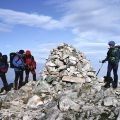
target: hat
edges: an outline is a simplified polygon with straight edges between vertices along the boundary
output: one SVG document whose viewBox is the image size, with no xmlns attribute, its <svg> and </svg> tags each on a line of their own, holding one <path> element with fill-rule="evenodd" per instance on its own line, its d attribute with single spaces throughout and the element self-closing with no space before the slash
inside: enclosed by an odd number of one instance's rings
<svg viewBox="0 0 120 120">
<path fill-rule="evenodd" d="M 27 50 L 26 53 L 26 55 L 31 55 L 31 54 L 30 50 Z"/>
<path fill-rule="evenodd" d="M 115 46 L 115 42 L 114 41 L 110 41 L 109 40 L 108 45 L 113 46 Z"/>
<path fill-rule="evenodd" d="M 19 50 L 19 52 L 17 53 L 21 54 L 25 53 L 24 50 Z"/>
</svg>

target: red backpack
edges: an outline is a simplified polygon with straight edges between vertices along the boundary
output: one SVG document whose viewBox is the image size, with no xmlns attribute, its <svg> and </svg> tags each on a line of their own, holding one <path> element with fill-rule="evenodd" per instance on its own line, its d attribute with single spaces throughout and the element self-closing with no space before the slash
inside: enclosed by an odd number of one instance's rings
<svg viewBox="0 0 120 120">
<path fill-rule="evenodd" d="M 26 66 L 27 64 L 27 69 L 34 70 L 32 69 L 36 69 L 36 63 L 33 56 L 29 56 L 31 57 L 26 57 L 25 60 Z"/>
</svg>

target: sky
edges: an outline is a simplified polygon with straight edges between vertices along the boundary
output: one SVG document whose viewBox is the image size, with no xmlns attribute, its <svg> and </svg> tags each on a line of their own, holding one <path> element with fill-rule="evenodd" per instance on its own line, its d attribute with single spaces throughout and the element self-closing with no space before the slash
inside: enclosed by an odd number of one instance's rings
<svg viewBox="0 0 120 120">
<path fill-rule="evenodd" d="M 120 13 L 119 15 L 120 7 L 120 0 L 0 0 L 0 50 L 3 54 L 7 54 L 8 56 L 10 52 L 20 51 L 18 50 L 22 49 L 27 50 L 31 50 L 31 51 L 35 58 L 38 63 L 43 64 L 45 63 L 45 61 L 49 54 L 51 49 L 55 48 L 62 43 L 66 43 L 85 53 L 86 57 L 90 60 L 93 67 L 97 72 L 101 64 L 99 61 L 105 58 L 108 48 L 108 44 L 107 46 L 108 41 L 113 40 L 118 44 L 120 44 Z M 104 64 L 102 75 L 106 73 L 106 64 Z"/>
</svg>

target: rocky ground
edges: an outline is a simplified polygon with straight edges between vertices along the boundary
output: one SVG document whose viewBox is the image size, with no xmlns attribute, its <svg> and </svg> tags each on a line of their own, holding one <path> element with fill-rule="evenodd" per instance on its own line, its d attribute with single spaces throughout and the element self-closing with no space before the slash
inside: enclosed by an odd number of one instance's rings
<svg viewBox="0 0 120 120">
<path fill-rule="evenodd" d="M 111 88 L 105 89 L 102 86 L 104 85 L 103 80 L 96 77 L 95 72 L 90 63 L 82 52 L 78 51 L 73 47 L 66 44 L 63 44 L 52 50 L 47 60 L 39 81 L 31 81 L 24 86 L 18 90 L 13 90 L 9 91 L 6 95 L 0 95 L 0 119 L 3 120 L 120 120 L 120 86 L 116 89 Z"/>
</svg>

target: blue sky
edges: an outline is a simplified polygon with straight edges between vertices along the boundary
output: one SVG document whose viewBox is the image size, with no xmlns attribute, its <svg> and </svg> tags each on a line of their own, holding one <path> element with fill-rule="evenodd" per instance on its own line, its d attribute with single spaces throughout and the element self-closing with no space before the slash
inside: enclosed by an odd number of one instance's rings
<svg viewBox="0 0 120 120">
<path fill-rule="evenodd" d="M 7 0 L 0 0 L 0 46 L 1 44 L 0 51 L 4 54 L 9 54 L 10 52 L 17 51 L 20 49 L 26 49 L 24 50 L 30 49 L 38 62 L 40 63 L 44 63 L 46 58 L 47 58 L 51 49 L 54 48 L 61 43 L 67 43 L 73 46 L 79 50 L 85 53 L 88 59 L 90 59 L 93 65 L 93 66 L 97 71 L 100 66 L 99 61 L 105 58 L 107 50 L 107 45 L 108 41 L 113 40 L 118 44 L 120 44 L 120 13 L 119 15 L 120 7 L 120 0 L 62 0 Z"/>
</svg>

